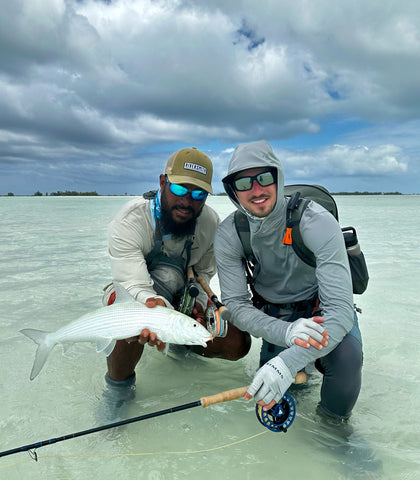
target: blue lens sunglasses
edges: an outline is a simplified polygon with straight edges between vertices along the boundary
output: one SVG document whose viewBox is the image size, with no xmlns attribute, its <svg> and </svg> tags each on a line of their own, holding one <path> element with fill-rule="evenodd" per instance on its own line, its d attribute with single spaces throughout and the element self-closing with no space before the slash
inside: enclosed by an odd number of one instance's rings
<svg viewBox="0 0 420 480">
<path fill-rule="evenodd" d="M 169 185 L 170 190 L 173 194 L 177 196 L 182 197 L 190 193 L 193 200 L 201 201 L 205 199 L 208 195 L 208 192 L 204 190 L 190 190 L 182 185 L 171 183 L 167 177 L 166 176 L 166 180 Z"/>
</svg>

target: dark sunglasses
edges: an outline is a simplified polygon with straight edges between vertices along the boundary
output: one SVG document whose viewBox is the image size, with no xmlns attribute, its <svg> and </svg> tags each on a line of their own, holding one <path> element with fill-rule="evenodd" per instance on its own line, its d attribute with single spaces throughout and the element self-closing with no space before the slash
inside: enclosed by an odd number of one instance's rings
<svg viewBox="0 0 420 480">
<path fill-rule="evenodd" d="M 274 184 L 276 180 L 273 172 L 267 171 L 254 176 L 247 176 L 239 178 L 233 181 L 233 185 L 236 191 L 247 191 L 252 189 L 253 183 L 255 180 L 260 186 L 265 187 Z"/>
<path fill-rule="evenodd" d="M 167 182 L 169 185 L 170 191 L 175 195 L 181 197 L 186 195 L 189 193 L 191 194 L 191 198 L 194 200 L 202 201 L 203 200 L 208 196 L 208 192 L 204 190 L 190 190 L 182 185 L 171 183 L 168 178 L 166 178 Z"/>
</svg>

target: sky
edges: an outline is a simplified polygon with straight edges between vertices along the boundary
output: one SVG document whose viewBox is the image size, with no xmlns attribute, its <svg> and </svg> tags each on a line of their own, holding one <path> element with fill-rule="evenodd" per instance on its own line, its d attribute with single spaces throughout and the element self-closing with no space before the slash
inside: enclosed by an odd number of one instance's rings
<svg viewBox="0 0 420 480">
<path fill-rule="evenodd" d="M 411 0 L 0 0 L 0 195 L 27 195 L 72 190 L 110 195 L 136 195 L 156 187 L 169 155 L 180 148 L 196 146 L 212 159 L 214 167 L 213 191 L 220 193 L 230 157 L 238 143 L 267 139 L 284 166 L 286 183 L 314 183 L 323 185 L 333 192 L 350 191 L 420 193 L 420 2 Z"/>
</svg>

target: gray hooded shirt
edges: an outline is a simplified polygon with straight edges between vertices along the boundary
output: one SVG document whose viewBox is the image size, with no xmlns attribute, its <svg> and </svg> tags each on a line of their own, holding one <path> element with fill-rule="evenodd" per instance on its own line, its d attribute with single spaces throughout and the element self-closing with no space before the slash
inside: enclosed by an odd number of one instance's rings
<svg viewBox="0 0 420 480">
<path fill-rule="evenodd" d="M 284 178 L 281 163 L 265 140 L 238 145 L 230 161 L 227 175 L 224 180 L 225 189 L 234 205 L 248 216 L 250 227 L 252 249 L 260 267 L 254 286 L 257 293 L 270 303 L 279 304 L 292 303 L 310 299 L 318 290 L 325 331 L 329 334 L 329 345 L 320 351 L 312 347 L 307 349 L 294 345 L 279 353 L 293 375 L 312 361 L 329 353 L 353 327 L 354 319 L 352 286 L 350 271 L 341 228 L 335 218 L 320 205 L 311 201 L 301 217 L 300 230 L 305 245 L 315 254 L 316 268 L 310 267 L 297 256 L 291 246 L 282 244 L 286 229 L 286 214 L 288 197 L 284 197 Z M 253 306 L 247 284 L 243 259 L 245 255 L 234 225 L 233 212 L 219 225 L 215 240 L 215 250 L 222 300 L 231 311 L 233 324 L 240 329 L 274 344 L 285 347 L 285 333 L 290 323 L 267 315 Z M 277 201 L 272 211 L 266 217 L 255 217 L 241 206 L 234 190 L 230 185 L 230 179 L 243 170 L 262 167 L 277 168 Z"/>
</svg>

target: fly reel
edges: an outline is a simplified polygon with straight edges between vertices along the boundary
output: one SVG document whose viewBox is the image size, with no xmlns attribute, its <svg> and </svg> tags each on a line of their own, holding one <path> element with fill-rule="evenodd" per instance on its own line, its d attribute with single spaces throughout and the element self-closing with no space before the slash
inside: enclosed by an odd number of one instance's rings
<svg viewBox="0 0 420 480">
<path fill-rule="evenodd" d="M 270 430 L 276 432 L 286 432 L 293 422 L 296 414 L 296 409 L 295 402 L 292 396 L 286 393 L 285 393 L 279 404 L 274 405 L 269 411 L 265 411 L 261 405 L 257 404 L 256 407 L 256 415 L 261 424 Z"/>
<path fill-rule="evenodd" d="M 208 331 L 212 334 L 214 338 L 217 337 L 224 337 L 227 335 L 228 327 L 228 322 L 222 318 L 222 316 L 219 311 L 214 304 L 210 304 L 207 308 L 205 312 L 206 318 L 206 327 Z"/>
</svg>

